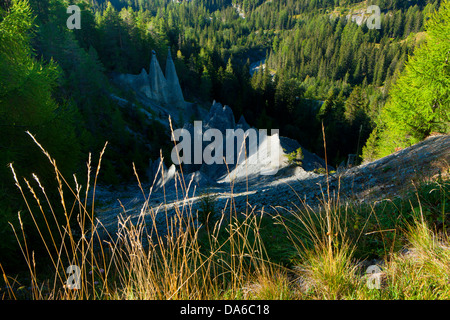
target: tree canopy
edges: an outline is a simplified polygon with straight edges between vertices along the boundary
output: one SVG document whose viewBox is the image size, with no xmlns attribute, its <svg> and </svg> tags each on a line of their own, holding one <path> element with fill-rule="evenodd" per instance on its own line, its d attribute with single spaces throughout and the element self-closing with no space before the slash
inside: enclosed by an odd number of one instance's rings
<svg viewBox="0 0 450 320">
<path fill-rule="evenodd" d="M 387 155 L 401 148 L 409 146 L 422 140 L 434 132 L 441 133 L 448 133 L 450 128 L 450 67 L 449 63 L 450 53 L 450 3 L 445 0 L 437 12 L 432 13 L 426 23 L 426 40 L 409 58 L 403 70 L 390 91 L 390 99 L 383 109 L 378 120 L 377 130 L 373 132 L 368 145 L 365 150 L 365 159 L 371 159 Z"/>
</svg>

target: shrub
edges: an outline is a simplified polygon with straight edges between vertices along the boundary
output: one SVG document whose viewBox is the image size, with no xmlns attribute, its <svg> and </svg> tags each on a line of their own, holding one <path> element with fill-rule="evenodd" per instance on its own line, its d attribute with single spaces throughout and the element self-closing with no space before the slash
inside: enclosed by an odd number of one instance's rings
<svg viewBox="0 0 450 320">
<path fill-rule="evenodd" d="M 304 159 L 304 157 L 301 146 L 299 148 L 290 153 L 286 155 L 288 162 L 289 165 L 293 165 L 300 166 L 302 165 L 302 161 L 300 161 Z"/>
</svg>

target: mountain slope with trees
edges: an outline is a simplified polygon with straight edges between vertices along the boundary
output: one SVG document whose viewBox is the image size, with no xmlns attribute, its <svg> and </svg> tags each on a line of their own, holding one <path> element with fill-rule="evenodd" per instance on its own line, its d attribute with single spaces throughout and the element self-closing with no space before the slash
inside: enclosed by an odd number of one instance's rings
<svg viewBox="0 0 450 320">
<path fill-rule="evenodd" d="M 403 71 L 399 76 L 390 92 L 390 97 L 388 102 L 381 112 L 376 130 L 372 134 L 367 144 L 364 157 L 368 160 L 388 155 L 397 150 L 411 145 L 423 140 L 432 133 L 448 133 L 450 129 L 450 48 L 450 6 L 449 2 L 444 2 L 439 10 L 430 17 L 426 24 L 426 40 L 409 58 Z"/>
<path fill-rule="evenodd" d="M 149 65 L 152 50 L 156 51 L 163 70 L 167 51 L 170 47 L 186 101 L 209 107 L 213 99 L 230 106 L 237 120 L 242 114 L 249 124 L 258 128 L 280 129 L 280 134 L 299 141 L 302 146 L 320 156 L 324 156 L 322 129 L 324 124 L 329 164 L 338 167 L 351 154 L 356 154 L 358 162 L 377 158 L 421 140 L 434 132 L 448 133 L 449 122 L 448 72 L 449 2 L 433 1 L 376 0 L 372 1 L 210 0 L 179 1 L 161 0 L 95 0 L 70 2 L 81 7 L 82 28 L 69 31 L 66 25 L 68 0 L 10 0 L 0 2 L 0 231 L 5 241 L 0 244 L 2 254 L 13 257 L 15 239 L 7 222 L 16 218 L 18 210 L 26 210 L 7 164 L 12 163 L 20 178 L 37 173 L 42 181 L 54 184 L 53 169 L 25 131 L 32 133 L 57 161 L 59 169 L 68 176 L 75 173 L 82 185 L 89 153 L 98 154 L 108 140 L 109 145 L 103 159 L 99 182 L 113 186 L 134 180 L 132 163 L 143 177 L 149 160 L 158 158 L 160 148 L 166 155 L 172 147 L 169 132 L 157 121 L 150 121 L 138 110 L 143 108 L 131 93 L 109 82 L 113 73 L 137 74 Z M 372 3 L 381 7 L 381 29 L 371 29 L 347 19 L 352 12 L 358 14 Z M 138 108 L 125 108 L 110 98 L 111 93 L 124 98 Z M 250 76 L 250 65 L 259 62 L 265 66 Z M 48 196 L 59 199 L 56 193 Z"/>
</svg>

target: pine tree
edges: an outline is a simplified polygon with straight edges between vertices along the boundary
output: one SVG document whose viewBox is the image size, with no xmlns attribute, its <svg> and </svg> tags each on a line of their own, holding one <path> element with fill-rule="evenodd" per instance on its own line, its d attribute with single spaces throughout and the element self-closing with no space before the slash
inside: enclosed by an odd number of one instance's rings
<svg viewBox="0 0 450 320">
<path fill-rule="evenodd" d="M 211 77 L 208 70 L 206 66 L 204 66 L 201 78 L 200 92 L 202 95 L 202 99 L 208 102 L 211 98 L 212 82 Z"/>
<path fill-rule="evenodd" d="M 346 119 L 351 123 L 360 117 L 360 115 L 365 113 L 366 102 L 365 100 L 360 86 L 355 86 L 352 92 L 348 98 L 345 103 L 345 112 L 344 114 Z"/>
</svg>

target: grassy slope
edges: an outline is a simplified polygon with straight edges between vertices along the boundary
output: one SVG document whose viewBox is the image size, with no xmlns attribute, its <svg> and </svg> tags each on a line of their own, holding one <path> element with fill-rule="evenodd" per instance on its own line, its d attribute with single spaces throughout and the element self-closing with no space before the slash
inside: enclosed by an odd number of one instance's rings
<svg viewBox="0 0 450 320">
<path fill-rule="evenodd" d="M 315 211 L 299 202 L 298 207 L 287 215 L 270 216 L 252 212 L 246 216 L 229 209 L 223 212 L 220 219 L 198 229 L 195 215 L 184 216 L 181 209 L 173 221 L 168 235 L 160 235 L 141 219 L 134 225 L 124 218 L 118 237 L 103 243 L 94 236 L 99 225 L 91 225 L 94 208 L 86 205 L 82 193 L 78 193 L 78 199 L 74 206 L 67 205 L 66 215 L 78 214 L 77 224 L 60 227 L 60 238 L 65 238 L 66 242 L 46 244 L 51 260 L 33 256 L 22 237 L 21 230 L 15 230 L 30 269 L 28 280 L 17 281 L 15 275 L 4 275 L 2 288 L 9 287 L 1 292 L 3 298 L 68 299 L 378 299 L 450 299 L 449 207 L 450 203 L 450 182 L 447 168 L 443 175 L 431 181 L 425 177 L 416 190 L 394 201 L 385 201 L 367 204 L 345 204 L 324 195 L 321 208 Z M 79 290 L 70 290 L 65 287 L 67 266 L 73 264 L 81 268 L 81 281 Z M 369 279 L 365 273 L 368 266 L 375 263 L 383 269 L 375 280 Z M 42 273 L 35 267 L 46 263 L 52 267 Z M 148 210 L 145 203 L 141 213 L 153 215 L 157 213 Z M 374 282 L 379 285 L 379 289 L 370 289 L 367 284 Z M 59 176 L 60 188 L 65 182 Z M 210 202 L 205 208 L 215 208 Z M 42 212 L 31 212 L 34 217 Z"/>
</svg>

